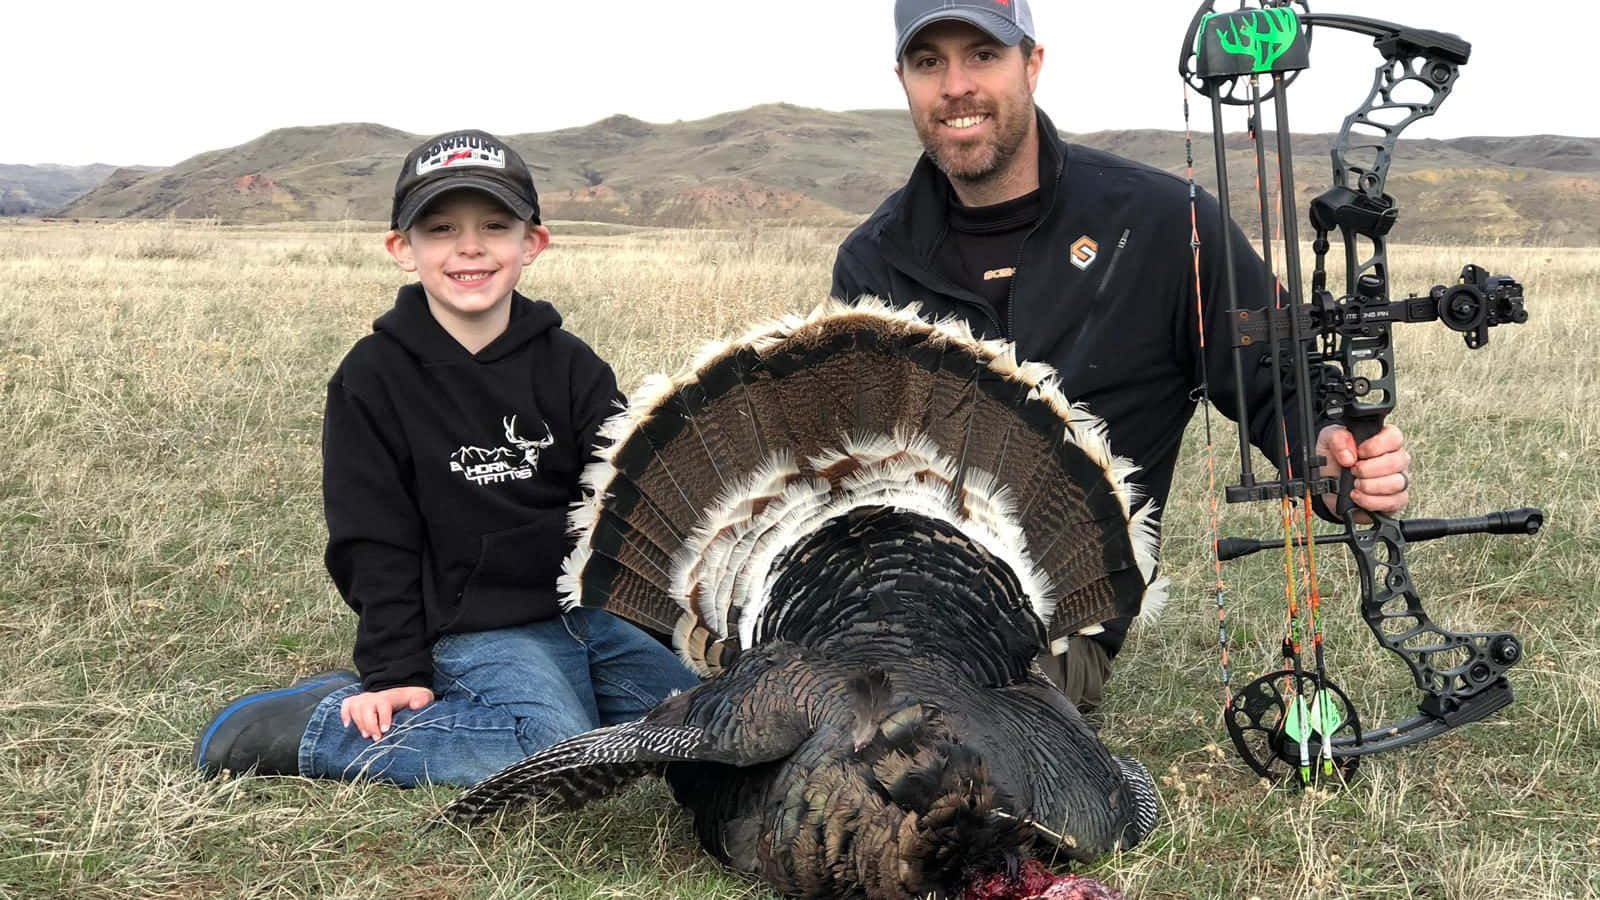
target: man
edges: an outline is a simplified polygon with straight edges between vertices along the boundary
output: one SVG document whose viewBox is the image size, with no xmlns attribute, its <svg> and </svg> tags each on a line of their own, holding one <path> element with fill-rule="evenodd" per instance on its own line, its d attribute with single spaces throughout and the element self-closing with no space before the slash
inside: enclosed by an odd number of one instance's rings
<svg viewBox="0 0 1600 900">
<path fill-rule="evenodd" d="M 1142 467 L 1135 479 L 1151 503 L 1165 504 L 1183 432 L 1203 384 L 1216 407 L 1238 421 L 1216 200 L 1202 193 L 1197 202 L 1201 257 L 1199 276 L 1206 306 L 1204 353 L 1196 320 L 1195 278 L 1190 255 L 1190 200 L 1184 180 L 1102 151 L 1065 143 L 1032 98 L 1044 62 L 1044 48 L 1036 44 L 1028 0 L 896 0 L 896 67 L 924 153 L 907 182 L 841 244 L 835 264 L 833 295 L 846 299 L 875 294 L 897 305 L 918 304 L 928 317 L 960 316 L 982 335 L 1016 341 L 1021 358 L 1049 363 L 1060 373 L 1062 392 L 1106 421 L 1113 450 Z M 1330 425 L 1317 429 L 1316 453 L 1355 472 L 1353 502 L 1365 510 L 1394 513 L 1407 504 L 1410 461 L 1400 432 L 1390 425 L 1358 447 L 1347 429 Z M 1046 671 L 1082 709 L 1095 707 L 1130 622 L 1116 619 L 1095 637 L 1075 639 L 1064 659 L 1043 659 Z M 1244 355 L 1247 428 L 1254 444 L 1279 463 L 1284 444 L 1303 446 L 1295 422 L 1284 436 L 1273 413 L 1271 371 L 1262 348 Z M 1262 306 L 1270 296 L 1271 276 L 1236 226 L 1232 238 L 1241 305 Z"/>
</svg>

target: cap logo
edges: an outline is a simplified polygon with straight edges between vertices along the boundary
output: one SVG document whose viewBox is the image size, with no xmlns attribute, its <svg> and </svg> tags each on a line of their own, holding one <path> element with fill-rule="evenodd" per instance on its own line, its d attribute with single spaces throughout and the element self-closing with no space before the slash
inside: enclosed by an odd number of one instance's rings
<svg viewBox="0 0 1600 900">
<path fill-rule="evenodd" d="M 430 146 L 420 155 L 416 163 L 416 174 L 420 176 L 437 169 L 476 166 L 500 169 L 506 168 L 506 150 L 493 142 L 476 136 L 458 135 L 441 140 Z"/>
</svg>

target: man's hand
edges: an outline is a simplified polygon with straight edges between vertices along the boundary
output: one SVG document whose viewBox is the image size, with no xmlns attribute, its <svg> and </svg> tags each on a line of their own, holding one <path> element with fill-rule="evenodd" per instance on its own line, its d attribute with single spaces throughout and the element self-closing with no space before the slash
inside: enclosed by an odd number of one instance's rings
<svg viewBox="0 0 1600 900">
<path fill-rule="evenodd" d="M 1404 436 L 1398 428 L 1386 424 L 1379 432 L 1358 447 L 1351 432 L 1343 426 L 1334 425 L 1324 428 L 1319 434 L 1315 452 L 1328 460 L 1321 473 L 1338 479 L 1341 468 L 1352 469 L 1355 477 L 1351 498 L 1353 504 L 1363 510 L 1392 515 L 1404 509 L 1409 500 L 1411 457 L 1404 447 Z M 1326 494 L 1323 499 L 1329 510 L 1338 510 L 1336 494 Z M 1357 514 L 1358 521 L 1367 521 L 1367 517 Z"/>
<path fill-rule="evenodd" d="M 353 724 L 363 736 L 375 741 L 380 740 L 390 729 L 393 713 L 401 709 L 420 710 L 435 700 L 433 692 L 427 688 L 416 686 L 401 686 L 373 692 L 369 691 L 342 700 L 340 714 L 342 723 L 347 727 Z"/>
</svg>

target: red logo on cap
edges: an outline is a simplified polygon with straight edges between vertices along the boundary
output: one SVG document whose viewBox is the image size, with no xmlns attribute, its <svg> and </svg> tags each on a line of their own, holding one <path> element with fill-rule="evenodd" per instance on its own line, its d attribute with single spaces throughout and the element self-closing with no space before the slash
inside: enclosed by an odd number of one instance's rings
<svg viewBox="0 0 1600 900">
<path fill-rule="evenodd" d="M 994 0 L 999 6 L 1009 7 L 1011 0 Z"/>
<path fill-rule="evenodd" d="M 462 150 L 454 153 L 448 156 L 442 165 L 448 166 L 457 161 L 470 159 L 472 155 L 470 150 Z"/>
</svg>

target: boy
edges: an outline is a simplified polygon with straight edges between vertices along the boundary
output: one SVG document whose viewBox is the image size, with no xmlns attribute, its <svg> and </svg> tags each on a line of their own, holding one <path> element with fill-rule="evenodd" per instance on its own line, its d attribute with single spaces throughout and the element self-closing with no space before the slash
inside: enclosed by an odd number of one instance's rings
<svg viewBox="0 0 1600 900">
<path fill-rule="evenodd" d="M 613 412 L 617 392 L 613 372 L 583 342 L 563 331 L 555 308 L 514 292 L 521 272 L 549 245 L 531 176 L 521 157 L 491 134 L 465 130 L 433 138 L 408 154 L 395 187 L 387 251 L 419 281 L 401 289 L 394 305 L 349 352 L 330 381 L 324 428 L 324 497 L 329 536 L 325 562 L 340 593 L 359 615 L 353 660 L 361 673 L 331 672 L 238 699 L 217 714 L 195 743 L 198 768 L 348 779 L 368 776 L 406 785 L 434 783 L 470 784 L 561 739 L 598 726 L 633 719 L 696 679 L 671 652 L 635 627 L 598 610 L 561 611 L 554 584 L 568 546 L 565 517 L 602 421 Z"/>
</svg>

